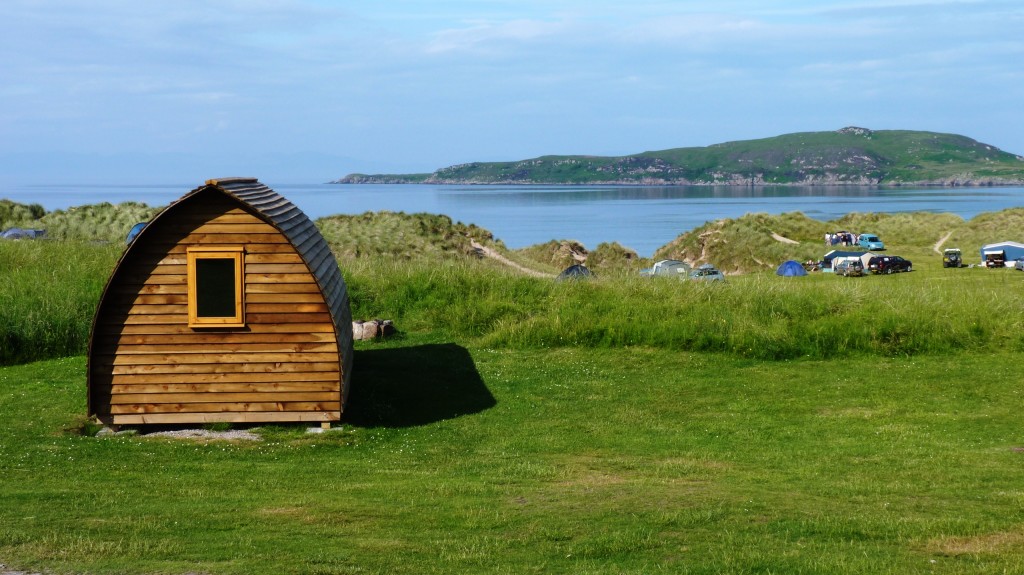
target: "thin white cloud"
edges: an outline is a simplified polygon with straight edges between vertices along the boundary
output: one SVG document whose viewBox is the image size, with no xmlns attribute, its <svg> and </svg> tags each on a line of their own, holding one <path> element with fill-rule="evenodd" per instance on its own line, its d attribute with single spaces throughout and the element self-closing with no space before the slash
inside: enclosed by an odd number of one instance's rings
<svg viewBox="0 0 1024 575">
<path fill-rule="evenodd" d="M 505 22 L 494 23 L 488 22 L 474 23 L 462 28 L 454 28 L 442 30 L 434 34 L 432 39 L 426 44 L 426 52 L 431 53 L 474 52 L 498 44 L 508 43 L 525 44 L 547 39 L 557 39 L 568 30 L 563 23 L 531 20 L 513 20 Z"/>
</svg>

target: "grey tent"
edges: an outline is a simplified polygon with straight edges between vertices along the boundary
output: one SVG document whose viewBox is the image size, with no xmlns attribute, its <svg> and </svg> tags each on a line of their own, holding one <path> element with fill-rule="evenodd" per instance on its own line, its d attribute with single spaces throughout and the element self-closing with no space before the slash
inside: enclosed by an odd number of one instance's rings
<svg viewBox="0 0 1024 575">
<path fill-rule="evenodd" d="M 595 275 L 587 268 L 581 264 L 577 264 L 567 268 L 558 275 L 556 279 L 558 281 L 568 280 L 587 279 Z"/>
<path fill-rule="evenodd" d="M 681 279 L 685 279 L 691 270 L 691 266 L 684 262 L 672 259 L 661 260 L 655 263 L 652 268 L 641 270 L 641 275 L 646 276 L 661 276 L 676 277 Z"/>
<path fill-rule="evenodd" d="M 33 239 L 45 237 L 46 230 L 34 229 L 11 228 L 0 233 L 0 238 L 7 239 Z"/>
</svg>

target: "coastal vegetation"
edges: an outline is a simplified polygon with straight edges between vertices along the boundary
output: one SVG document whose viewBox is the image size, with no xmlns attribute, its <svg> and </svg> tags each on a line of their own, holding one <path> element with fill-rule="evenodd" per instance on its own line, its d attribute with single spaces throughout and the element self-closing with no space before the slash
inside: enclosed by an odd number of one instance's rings
<svg viewBox="0 0 1024 575">
<path fill-rule="evenodd" d="M 135 213 L 106 241 L 0 241 L 0 415 L 6 423 L 0 438 L 0 563 L 21 570 L 84 573 L 692 573 L 933 573 L 1022 572 L 1024 526 L 1018 477 L 1024 443 L 1016 417 L 1021 397 L 1016 369 L 1024 349 L 1022 274 L 1011 269 L 944 269 L 934 247 L 943 238 L 970 253 L 984 242 L 1024 232 L 1024 209 L 962 219 L 941 214 L 857 215 L 822 223 L 800 214 L 753 215 L 710 223 L 662 249 L 695 255 L 744 271 L 717 285 L 638 276 L 636 269 L 651 262 L 614 243 L 587 248 L 567 239 L 511 251 L 485 230 L 437 215 L 388 213 L 334 216 L 317 221 L 336 254 L 349 289 L 354 318 L 392 318 L 401 333 L 390 340 L 357 342 L 352 394 L 342 427 L 318 435 L 294 426 L 256 427 L 257 441 L 181 440 L 146 434 L 92 437 L 97 428 L 85 419 L 85 342 L 95 305 Z M 768 270 L 783 259 L 821 258 L 823 232 L 844 229 L 878 232 L 896 252 L 915 260 L 913 273 L 861 278 L 814 274 L 784 279 Z M 598 273 L 592 281 L 555 282 L 554 273 L 582 255 Z M 477 244 L 551 275 L 535 278 L 483 255 Z"/>
<path fill-rule="evenodd" d="M 511 162 L 473 162 L 446 167 L 429 174 L 351 174 L 332 183 L 526 184 L 771 185 L 978 185 L 1019 184 L 1024 182 L 1024 158 L 960 135 L 919 131 L 881 130 L 848 127 L 836 131 L 795 133 L 768 138 L 723 143 L 705 147 L 678 148 L 613 157 L 570 155 L 552 155 Z"/>
</svg>

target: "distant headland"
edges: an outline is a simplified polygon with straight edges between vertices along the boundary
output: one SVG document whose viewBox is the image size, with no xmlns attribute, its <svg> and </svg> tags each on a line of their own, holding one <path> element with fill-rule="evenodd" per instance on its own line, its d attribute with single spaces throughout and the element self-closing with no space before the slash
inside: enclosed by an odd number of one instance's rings
<svg viewBox="0 0 1024 575">
<path fill-rule="evenodd" d="M 552 155 L 511 162 L 473 162 L 441 168 L 432 173 L 410 174 L 352 174 L 330 182 L 335 184 L 564 185 L 758 185 L 998 186 L 1003 185 L 1024 185 L 1024 158 L 961 135 L 907 130 L 873 130 L 855 127 L 847 127 L 836 131 L 795 133 L 762 139 L 729 142 L 703 147 L 679 148 L 614 157 L 569 155 Z"/>
</svg>

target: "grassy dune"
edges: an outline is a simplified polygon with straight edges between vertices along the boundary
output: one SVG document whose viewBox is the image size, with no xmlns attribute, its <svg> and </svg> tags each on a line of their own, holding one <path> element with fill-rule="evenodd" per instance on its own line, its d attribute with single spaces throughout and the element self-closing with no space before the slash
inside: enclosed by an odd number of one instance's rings
<svg viewBox="0 0 1024 575">
<path fill-rule="evenodd" d="M 654 259 L 671 258 L 697 262 L 710 262 L 728 270 L 748 272 L 773 269 L 788 258 L 800 261 L 819 260 L 825 252 L 834 248 L 824 248 L 824 233 L 846 230 L 858 233 L 877 233 L 885 243 L 888 253 L 900 255 L 916 262 L 939 257 L 932 248 L 945 237 L 943 247 L 957 247 L 963 250 L 966 262 L 973 263 L 980 260 L 980 248 L 984 244 L 1007 240 L 1020 241 L 1024 236 L 1024 208 L 1015 208 L 998 212 L 981 214 L 967 221 L 953 214 L 938 214 L 925 212 L 891 214 L 853 213 L 829 222 L 814 220 L 798 212 L 774 215 L 760 213 L 711 222 L 681 235 L 655 252 Z M 773 234 L 798 242 L 794 244 L 778 241 Z"/>
</svg>

